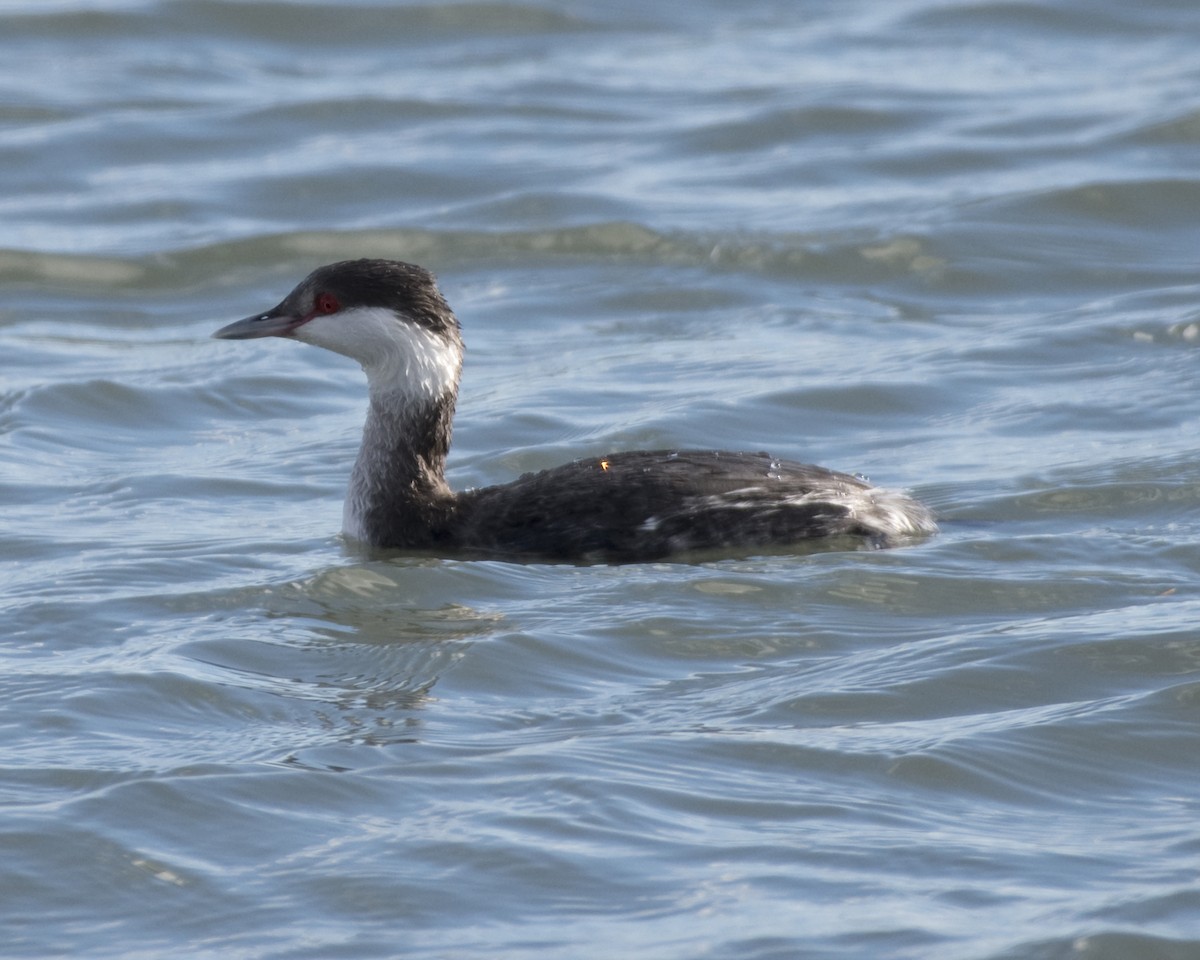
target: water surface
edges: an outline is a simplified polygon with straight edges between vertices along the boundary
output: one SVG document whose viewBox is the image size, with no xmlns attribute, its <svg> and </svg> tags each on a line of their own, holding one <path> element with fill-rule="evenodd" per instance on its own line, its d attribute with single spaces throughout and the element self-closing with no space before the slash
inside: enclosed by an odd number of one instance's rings
<svg viewBox="0 0 1200 960">
<path fill-rule="evenodd" d="M 1200 12 L 1192 3 L 819 2 L 322 4 L 216 0 L 68 3 L 1 3 L 0 244 L 0 570 L 0 848 L 0 919 L 8 956 L 554 958 L 1171 958 L 1200 956 L 1200 646 L 1198 449 Z M 315 265 L 356 255 L 407 258 L 437 271 L 469 342 L 450 477 L 460 487 L 501 481 L 575 457 L 646 446 L 766 449 L 911 489 L 942 515 L 942 535 L 914 548 L 623 566 L 562 566 L 365 555 L 336 536 L 364 406 L 363 377 L 348 360 L 294 343 L 209 341 L 215 327 L 272 305 Z"/>
</svg>

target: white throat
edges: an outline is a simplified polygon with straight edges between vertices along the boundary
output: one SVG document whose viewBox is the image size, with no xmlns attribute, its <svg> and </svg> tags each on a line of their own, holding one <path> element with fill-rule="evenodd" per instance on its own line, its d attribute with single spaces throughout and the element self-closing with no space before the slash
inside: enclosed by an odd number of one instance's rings
<svg viewBox="0 0 1200 960">
<path fill-rule="evenodd" d="M 370 399 L 362 443 L 351 475 L 343 515 L 343 532 L 358 540 L 372 541 L 369 516 L 381 511 L 398 522 L 405 508 L 400 499 L 419 490 L 435 495 L 445 488 L 442 472 L 464 351 L 455 331 L 443 336 L 386 307 L 357 307 L 314 318 L 296 329 L 294 337 L 357 360 L 367 375 Z"/>
<path fill-rule="evenodd" d="M 462 346 L 384 307 L 354 307 L 329 316 L 318 316 L 298 328 L 294 334 L 295 338 L 336 352 L 358 361 L 367 375 L 370 394 L 374 401 L 389 397 L 391 403 L 439 401 L 456 390 L 462 366 Z"/>
</svg>

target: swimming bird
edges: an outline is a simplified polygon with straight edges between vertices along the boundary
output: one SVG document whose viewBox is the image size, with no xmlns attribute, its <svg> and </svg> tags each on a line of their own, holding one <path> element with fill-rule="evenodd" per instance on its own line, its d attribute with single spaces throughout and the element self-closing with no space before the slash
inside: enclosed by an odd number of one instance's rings
<svg viewBox="0 0 1200 960">
<path fill-rule="evenodd" d="M 820 467 L 777 459 L 766 453 L 683 450 L 623 452 L 587 457 L 495 486 L 453 493 L 444 476 L 464 351 L 460 325 L 430 272 L 417 265 L 382 258 L 337 262 L 314 270 L 274 308 L 220 328 L 212 336 L 223 339 L 283 337 L 323 347 L 357 361 L 366 373 L 369 403 L 361 446 L 351 472 L 343 519 L 343 533 L 372 547 L 454 556 L 588 562 L 644 562 L 698 551 L 738 553 L 827 545 L 888 547 L 935 533 L 935 521 L 927 507 L 901 493 L 875 487 L 863 479 Z"/>
</svg>

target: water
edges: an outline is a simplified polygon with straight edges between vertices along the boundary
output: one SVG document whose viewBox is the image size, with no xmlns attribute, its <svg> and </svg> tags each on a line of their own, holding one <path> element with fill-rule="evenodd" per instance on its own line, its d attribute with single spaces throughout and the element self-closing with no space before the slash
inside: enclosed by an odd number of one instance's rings
<svg viewBox="0 0 1200 960">
<path fill-rule="evenodd" d="M 435 4 L 8 0 L 0 4 L 0 210 L 6 230 L 0 254 L 0 546 L 0 929 L 10 957 L 820 958 L 1179 958 L 1200 956 L 1200 641 L 1198 452 L 1200 9 L 1190 2 L 1024 4 L 921 0 Z M 312 266 L 358 254 L 409 258 L 437 270 L 469 342 L 450 479 L 465 487 L 615 448 L 690 446 L 767 449 L 910 488 L 942 514 L 943 534 L 912 549 L 606 568 L 366 557 L 335 536 L 365 400 L 361 375 L 344 359 L 296 344 L 211 342 L 215 327 L 274 304 Z"/>
</svg>

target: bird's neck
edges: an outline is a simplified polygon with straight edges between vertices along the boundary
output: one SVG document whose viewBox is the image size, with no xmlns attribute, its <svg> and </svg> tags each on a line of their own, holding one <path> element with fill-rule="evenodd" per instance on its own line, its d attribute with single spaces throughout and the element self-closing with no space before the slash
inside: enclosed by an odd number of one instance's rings
<svg viewBox="0 0 1200 960">
<path fill-rule="evenodd" d="M 450 442 L 454 400 L 451 394 L 439 401 L 415 405 L 409 398 L 372 394 L 358 457 L 352 471 L 344 509 L 344 530 L 348 535 L 371 544 L 395 546 L 422 545 L 436 539 L 438 527 L 447 519 L 454 498 L 443 476 Z"/>
<path fill-rule="evenodd" d="M 414 322 L 397 322 L 396 315 L 370 308 L 357 314 L 358 329 L 373 333 L 366 346 L 350 354 L 361 361 L 368 380 L 370 402 L 359 453 L 353 469 L 344 508 L 344 532 L 371 545 L 422 547 L 436 545 L 453 512 L 454 499 L 444 477 L 462 360 L 462 346 L 456 330 L 440 335 Z"/>
</svg>

